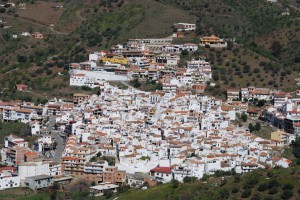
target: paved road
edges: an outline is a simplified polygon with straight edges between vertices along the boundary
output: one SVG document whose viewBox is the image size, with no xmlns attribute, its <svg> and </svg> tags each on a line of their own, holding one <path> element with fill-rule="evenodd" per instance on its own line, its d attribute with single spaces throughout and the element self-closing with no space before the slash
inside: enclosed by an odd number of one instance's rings
<svg viewBox="0 0 300 200">
<path fill-rule="evenodd" d="M 53 158 L 54 161 L 60 162 L 60 159 L 62 155 L 62 153 L 64 149 L 64 139 L 59 135 L 60 131 L 53 130 L 53 128 L 56 122 L 55 121 L 55 116 L 50 116 L 49 121 L 49 123 L 46 129 L 47 131 L 51 132 L 51 136 L 56 140 L 57 144 L 55 152 Z"/>
</svg>

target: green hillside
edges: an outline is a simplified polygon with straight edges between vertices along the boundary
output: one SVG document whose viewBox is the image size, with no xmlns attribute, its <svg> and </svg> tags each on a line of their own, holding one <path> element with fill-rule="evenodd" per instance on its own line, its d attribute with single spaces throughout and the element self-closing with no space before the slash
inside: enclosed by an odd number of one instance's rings
<svg viewBox="0 0 300 200">
<path fill-rule="evenodd" d="M 50 190 L 46 191 L 40 191 L 35 193 L 28 189 L 17 188 L 3 191 L 0 192 L 0 198 L 4 200 L 17 199 L 21 200 L 42 199 L 48 200 L 53 199 L 72 199 L 103 200 L 107 199 L 132 200 L 205 200 L 236 200 L 240 199 L 257 200 L 270 200 L 287 199 L 296 200 L 300 198 L 300 166 L 296 166 L 288 169 L 279 168 L 271 170 L 260 171 L 260 170 L 242 175 L 237 174 L 229 176 L 227 176 L 224 181 L 220 172 L 219 176 L 211 177 L 204 181 L 200 181 L 184 183 L 172 182 L 168 184 L 158 185 L 146 190 L 136 189 L 127 189 L 119 193 L 98 197 L 93 197 L 89 196 L 88 187 L 83 187 L 80 191 L 78 190 L 72 191 L 72 187 L 67 191 L 57 193 Z"/>
<path fill-rule="evenodd" d="M 240 175 L 234 175 L 225 179 L 224 181 L 221 181 L 221 177 L 217 178 L 212 178 L 206 181 L 199 181 L 191 183 L 182 183 L 178 185 L 173 183 L 157 186 L 145 191 L 139 190 L 129 192 L 125 194 L 121 194 L 118 199 L 123 200 L 134 200 L 132 199 L 146 200 L 150 199 L 163 200 L 170 199 L 168 200 L 186 199 L 193 200 L 191 199 L 206 200 L 229 199 L 249 199 L 253 200 L 266 199 L 299 199 L 300 195 L 300 166 L 289 169 L 277 169 L 266 171 L 256 171 L 242 176 Z"/>
<path fill-rule="evenodd" d="M 214 34 L 223 37 L 235 38 L 238 44 L 225 50 L 201 49 L 194 55 L 188 56 L 206 56 L 213 65 L 215 77 L 212 81 L 217 83 L 216 89 L 209 88 L 216 95 L 222 95 L 227 87 L 242 87 L 250 85 L 283 89 L 288 91 L 296 89 L 295 80 L 300 69 L 299 20 L 299 1 L 280 0 L 274 4 L 261 0 L 248 1 L 244 0 L 144 0 L 97 0 L 31 1 L 25 0 L 17 2 L 29 2 L 28 8 L 32 14 L 24 15 L 19 9 L 6 8 L 5 12 L 0 14 L 0 18 L 7 23 L 1 25 L 9 25 L 13 27 L 1 30 L 0 39 L 0 82 L 1 98 L 16 98 L 20 97 L 11 91 L 16 83 L 24 83 L 30 86 L 34 98 L 50 97 L 55 95 L 68 96 L 80 89 L 68 87 L 67 65 L 71 62 L 78 62 L 86 60 L 89 52 L 102 49 L 108 49 L 112 45 L 118 43 L 125 43 L 128 38 L 165 37 L 172 34 L 172 25 L 176 22 L 197 22 L 197 36 Z M 36 32 L 43 32 L 46 38 L 39 40 L 32 38 L 20 37 L 14 40 L 10 35 L 24 31 Z M 64 5 L 60 10 L 54 8 L 55 4 Z M 44 13 L 40 12 L 40 3 L 44 5 Z M 288 10 L 290 15 L 281 15 Z M 36 17 L 37 13 L 41 13 L 40 19 Z M 52 19 L 47 23 L 47 16 Z"/>
</svg>

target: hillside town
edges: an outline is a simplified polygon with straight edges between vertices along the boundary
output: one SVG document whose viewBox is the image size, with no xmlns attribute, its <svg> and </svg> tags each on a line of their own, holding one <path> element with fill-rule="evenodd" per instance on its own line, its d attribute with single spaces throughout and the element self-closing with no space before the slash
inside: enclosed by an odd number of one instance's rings
<svg viewBox="0 0 300 200">
<path fill-rule="evenodd" d="M 1 150 L 0 189 L 5 189 L 25 186 L 37 190 L 58 184 L 62 189 L 69 183 L 81 179 L 91 183 L 90 192 L 94 195 L 102 195 L 106 189 L 115 192 L 118 187 L 125 185 L 136 188 L 143 187 L 146 182 L 149 187 L 161 183 L 167 183 L 174 179 L 183 182 L 184 177 L 194 177 L 200 179 L 207 175 L 211 175 L 219 171 L 243 174 L 258 169 L 267 169 L 277 167 L 291 167 L 292 161 L 282 156 L 283 151 L 294 141 L 300 132 L 300 91 L 288 93 L 276 90 L 252 87 L 236 89 L 227 89 L 227 101 L 204 94 L 205 87 L 213 87 L 210 63 L 204 58 L 192 58 L 180 67 L 181 56 L 187 53 L 197 51 L 198 46 L 207 46 L 215 48 L 224 48 L 227 44 L 226 40 L 215 36 L 202 36 L 199 43 L 172 44 L 172 40 L 177 37 L 182 37 L 182 31 L 195 31 L 195 24 L 179 23 L 173 26 L 178 30 L 172 37 L 156 39 L 130 39 L 126 45 L 114 45 L 110 50 L 91 53 L 88 61 L 80 63 L 70 63 L 70 86 L 84 86 L 97 89 L 97 94 L 75 93 L 72 100 L 55 98 L 48 101 L 45 105 L 19 101 L 0 102 L 0 108 L 3 122 L 18 121 L 30 125 L 30 135 L 38 138 L 31 144 L 22 137 L 10 134 L 4 138 L 4 146 Z M 127 82 L 132 80 L 153 81 L 163 86 L 158 90 L 149 92 L 139 90 L 131 86 L 126 89 L 121 89 L 110 84 L 109 81 Z M 242 114 L 254 122 L 273 128 L 270 138 L 259 137 L 250 130 L 246 118 L 245 123 L 241 123 Z M 17 85 L 18 90 L 26 92 L 26 85 Z M 254 102 L 263 102 L 261 107 L 253 106 Z"/>
<path fill-rule="evenodd" d="M 71 63 L 69 67 L 70 81 L 70 86 L 84 86 L 92 88 L 98 87 L 104 81 L 127 81 L 129 80 L 152 81 L 161 83 L 163 91 L 176 91 L 177 89 L 192 90 L 198 93 L 203 93 L 206 86 L 210 81 L 212 77 L 212 72 L 210 63 L 203 57 L 197 57 L 187 60 L 186 64 L 182 65 L 181 61 L 183 56 L 197 51 L 199 46 L 218 48 L 227 48 L 227 42 L 214 35 L 201 37 L 198 43 L 190 43 L 174 44 L 172 40 L 186 37 L 186 33 L 195 30 L 195 24 L 182 23 L 174 24 L 175 33 L 172 36 L 165 38 L 129 39 L 126 45 L 117 44 L 111 47 L 109 51 L 102 51 L 89 54 L 89 61 L 78 63 Z"/>
</svg>

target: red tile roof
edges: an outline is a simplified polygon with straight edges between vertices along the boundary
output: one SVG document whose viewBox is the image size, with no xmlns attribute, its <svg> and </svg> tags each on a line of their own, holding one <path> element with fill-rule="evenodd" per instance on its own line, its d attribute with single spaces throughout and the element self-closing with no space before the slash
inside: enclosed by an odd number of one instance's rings
<svg viewBox="0 0 300 200">
<path fill-rule="evenodd" d="M 0 172 L 7 171 L 8 170 L 14 172 L 16 171 L 16 168 L 14 167 L 7 166 L 5 167 L 0 167 Z"/>
<path fill-rule="evenodd" d="M 155 168 L 150 170 L 151 172 L 166 173 L 170 174 L 171 172 L 171 168 L 169 167 L 157 167 Z"/>
</svg>

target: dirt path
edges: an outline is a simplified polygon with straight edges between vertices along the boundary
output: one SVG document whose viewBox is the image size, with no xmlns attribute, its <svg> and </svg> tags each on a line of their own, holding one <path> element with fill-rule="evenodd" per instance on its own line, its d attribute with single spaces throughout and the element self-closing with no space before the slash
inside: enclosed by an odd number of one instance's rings
<svg viewBox="0 0 300 200">
<path fill-rule="evenodd" d="M 80 10 L 79 9 L 76 13 L 76 15 L 81 21 L 85 21 L 87 19 L 83 17 L 82 17 L 80 12 L 82 11 Z"/>
</svg>

